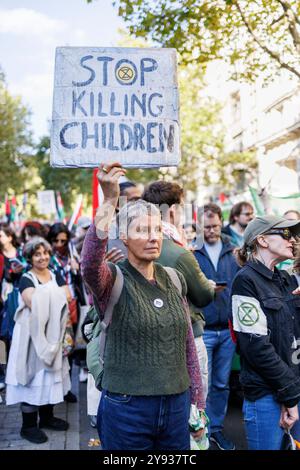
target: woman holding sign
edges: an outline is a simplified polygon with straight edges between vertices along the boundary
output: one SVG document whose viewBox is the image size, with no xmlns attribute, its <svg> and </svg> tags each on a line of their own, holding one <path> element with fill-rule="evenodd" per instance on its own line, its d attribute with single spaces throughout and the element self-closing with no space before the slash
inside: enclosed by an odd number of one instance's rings
<svg viewBox="0 0 300 470">
<path fill-rule="evenodd" d="M 185 309 L 184 299 L 166 270 L 154 261 L 159 257 L 162 243 L 161 213 L 155 206 L 143 200 L 126 204 L 119 213 L 120 235 L 128 250 L 128 259 L 118 264 L 123 276 L 124 282 L 120 297 L 114 308 L 106 342 L 104 372 L 101 384 L 103 391 L 98 413 L 98 428 L 103 450 L 186 450 L 190 448 L 189 420 L 192 402 L 193 413 L 204 408 L 201 378 L 191 325 Z M 119 197 L 118 178 L 127 172 L 117 163 L 108 166 L 100 165 L 98 177 L 104 196 L 104 201 L 97 211 L 96 217 L 87 234 L 82 251 L 82 267 L 84 279 L 92 291 L 101 315 L 106 311 L 116 276 L 116 267 L 105 261 L 105 255 L 109 229 Z M 186 291 L 185 279 L 176 271 L 184 295 Z"/>
</svg>

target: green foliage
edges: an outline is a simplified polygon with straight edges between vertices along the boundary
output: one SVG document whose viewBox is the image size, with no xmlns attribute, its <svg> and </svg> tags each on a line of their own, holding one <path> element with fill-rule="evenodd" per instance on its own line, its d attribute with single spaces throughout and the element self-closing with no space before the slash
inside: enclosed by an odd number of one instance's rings
<svg viewBox="0 0 300 470">
<path fill-rule="evenodd" d="M 253 172 L 257 165 L 255 154 L 251 152 L 238 152 L 226 153 L 224 140 L 225 130 L 220 115 L 222 108 L 220 103 L 204 94 L 205 85 L 204 78 L 204 67 L 193 64 L 182 64 L 179 68 L 178 73 L 180 104 L 181 141 L 181 161 L 178 168 L 145 169 L 147 170 L 136 169 L 127 171 L 127 177 L 131 180 L 145 184 L 158 179 L 167 180 L 175 180 L 184 187 L 185 191 L 189 190 L 195 193 L 203 186 L 212 185 L 216 180 L 223 190 L 233 190 L 244 175 Z M 131 38 L 121 31 L 122 38 L 119 44 L 123 47 L 147 47 L 151 46 L 144 40 Z"/>
<path fill-rule="evenodd" d="M 223 190 L 233 190 L 239 181 L 241 172 L 251 173 L 257 166 L 256 158 L 254 152 L 225 152 L 225 129 L 223 125 L 221 115 L 222 107 L 216 100 L 204 94 L 205 85 L 201 71 L 196 65 L 191 65 L 179 69 L 180 100 L 181 108 L 181 141 L 182 159 L 178 169 L 178 179 L 185 189 L 195 192 L 198 188 L 201 192 L 201 185 L 206 186 L 212 185 L 216 181 Z"/>
<path fill-rule="evenodd" d="M 118 9 L 118 13 L 129 25 L 130 33 L 138 37 L 151 39 L 158 44 L 167 47 L 175 47 L 181 55 L 183 61 L 187 62 L 192 60 L 202 65 L 214 59 L 225 59 L 227 63 L 235 66 L 232 77 L 252 82 L 262 72 L 267 80 L 272 78 L 276 72 L 283 68 L 300 78 L 300 0 L 162 0 L 158 1 L 148 0 L 117 0 L 113 2 Z"/>
<path fill-rule="evenodd" d="M 3 72 L 0 69 L 0 162 L 1 166 L 0 177 L 0 199 L 3 201 L 5 193 L 7 193 L 18 188 L 18 192 L 22 192 L 26 186 L 28 177 L 30 173 L 31 159 L 29 154 L 32 146 L 32 137 L 29 128 L 29 121 L 30 115 L 26 107 L 22 105 L 20 97 L 13 97 L 9 92 L 5 83 Z"/>
<path fill-rule="evenodd" d="M 257 163 L 256 154 L 254 151 L 234 152 L 226 153 L 222 151 L 218 154 L 211 158 L 209 165 L 210 174 L 211 176 L 207 178 L 206 170 L 205 173 L 205 178 L 210 183 L 212 182 L 213 176 L 217 177 L 217 182 L 216 186 L 218 190 L 228 192 L 241 192 L 245 191 L 248 181 L 252 179 L 257 171 Z"/>
<path fill-rule="evenodd" d="M 195 194 L 203 186 L 210 186 L 217 182 L 217 186 L 227 191 L 236 189 L 237 185 L 242 183 L 241 179 L 255 171 L 257 164 L 255 153 L 251 152 L 225 152 L 225 130 L 221 118 L 221 105 L 215 100 L 205 95 L 203 91 L 205 86 L 201 69 L 191 64 L 179 69 L 180 107 L 181 137 L 181 161 L 178 168 L 162 168 L 158 170 L 130 170 L 126 173 L 129 179 L 146 184 L 157 179 L 170 180 L 175 180 L 184 187 L 185 191 L 191 191 Z"/>
<path fill-rule="evenodd" d="M 223 139 L 220 130 L 219 114 L 220 110 L 220 105 L 214 100 L 204 95 L 203 92 L 204 85 L 203 78 L 203 73 L 200 68 L 191 65 L 185 68 L 181 67 L 179 71 L 180 102 L 181 140 L 182 159 L 178 169 L 178 176 L 181 183 L 185 188 L 195 192 L 199 185 L 199 169 L 209 167 L 211 158 L 214 153 L 218 154 L 223 145 Z M 208 172 L 205 184 L 210 182 Z"/>
<path fill-rule="evenodd" d="M 79 194 L 87 195 L 88 202 L 91 203 L 92 191 L 92 170 L 88 169 L 74 169 L 67 168 L 59 169 L 50 167 L 49 161 L 50 155 L 50 140 L 48 136 L 44 136 L 40 141 L 38 145 L 35 157 L 35 163 L 44 188 L 60 191 L 66 213 L 71 214 L 71 207 Z"/>
</svg>

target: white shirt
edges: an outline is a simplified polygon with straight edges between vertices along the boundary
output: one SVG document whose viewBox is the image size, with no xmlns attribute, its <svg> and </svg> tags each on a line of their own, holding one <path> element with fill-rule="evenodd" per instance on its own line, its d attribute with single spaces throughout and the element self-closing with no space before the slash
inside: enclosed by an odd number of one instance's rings
<svg viewBox="0 0 300 470">
<path fill-rule="evenodd" d="M 204 245 L 207 252 L 216 271 L 217 271 L 217 268 L 219 259 L 222 249 L 222 247 L 223 245 L 221 240 L 219 240 L 219 241 L 213 244 L 209 244 L 205 242 Z"/>
</svg>

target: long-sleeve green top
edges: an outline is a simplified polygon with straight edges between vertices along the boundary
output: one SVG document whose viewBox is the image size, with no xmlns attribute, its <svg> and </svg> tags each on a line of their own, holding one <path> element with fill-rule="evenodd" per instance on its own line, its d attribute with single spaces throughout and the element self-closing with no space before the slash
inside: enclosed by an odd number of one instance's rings
<svg viewBox="0 0 300 470">
<path fill-rule="evenodd" d="M 161 254 L 157 261 L 164 266 L 168 266 L 177 269 L 184 276 L 187 286 L 187 298 L 189 302 L 191 315 L 195 337 L 200 336 L 203 332 L 205 322 L 201 309 L 210 303 L 214 298 L 215 293 L 213 288 L 204 274 L 201 270 L 192 252 L 180 246 L 171 239 L 164 239 L 163 242 Z"/>
</svg>

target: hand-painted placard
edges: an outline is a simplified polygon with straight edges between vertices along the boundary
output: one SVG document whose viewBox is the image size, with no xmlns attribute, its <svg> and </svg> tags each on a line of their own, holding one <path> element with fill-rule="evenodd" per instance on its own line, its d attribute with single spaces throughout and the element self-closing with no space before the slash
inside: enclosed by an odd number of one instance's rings
<svg viewBox="0 0 300 470">
<path fill-rule="evenodd" d="M 126 167 L 137 167 L 141 168 L 179 165 L 180 157 L 179 119 L 179 100 L 178 96 L 176 50 L 172 49 L 106 48 L 59 47 L 56 51 L 56 56 L 51 139 L 51 165 L 57 167 L 96 167 L 101 162 L 119 161 Z"/>
<path fill-rule="evenodd" d="M 48 190 L 44 191 L 38 191 L 37 196 L 38 197 L 39 213 L 42 214 L 46 215 L 56 213 L 56 211 L 55 194 L 53 190 Z"/>
</svg>

